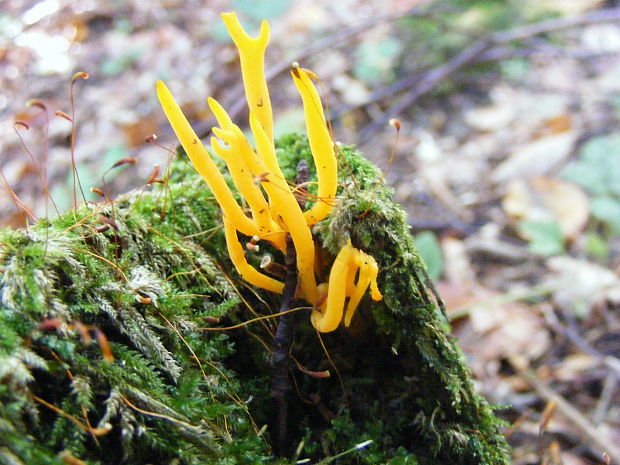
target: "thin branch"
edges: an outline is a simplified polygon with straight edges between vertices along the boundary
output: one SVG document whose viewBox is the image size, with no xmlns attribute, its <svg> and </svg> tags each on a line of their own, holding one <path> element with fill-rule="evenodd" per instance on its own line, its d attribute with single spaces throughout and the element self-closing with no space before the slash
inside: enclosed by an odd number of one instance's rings
<svg viewBox="0 0 620 465">
<path fill-rule="evenodd" d="M 567 338 L 580 350 L 584 353 L 592 357 L 609 369 L 615 373 L 617 378 L 620 379 L 620 359 L 611 355 L 604 354 L 597 350 L 581 337 L 574 328 L 568 327 L 561 323 L 553 311 L 549 309 L 544 312 L 545 320 L 553 330 Z"/>
<path fill-rule="evenodd" d="M 610 371 L 607 375 L 603 384 L 603 388 L 593 416 L 593 423 L 597 426 L 603 422 L 608 416 L 613 404 L 613 400 L 618 382 L 618 378 L 616 374 Z"/>
<path fill-rule="evenodd" d="M 557 411 L 582 433 L 582 440 L 586 438 L 594 444 L 610 457 L 613 463 L 620 461 L 620 449 L 607 438 L 603 431 L 597 428 L 568 401 L 563 397 L 541 381 L 530 371 L 520 371 L 519 373 L 535 390 L 541 398 L 548 402 L 552 400 L 557 401 Z"/>
<path fill-rule="evenodd" d="M 289 311 L 294 306 L 297 286 L 297 263 L 296 250 L 291 236 L 287 233 L 286 240 L 285 268 L 286 272 L 279 321 L 274 339 L 273 362 L 273 368 L 269 395 L 274 400 L 273 443 L 274 454 L 278 456 L 288 456 L 290 452 L 288 406 L 289 402 L 288 395 L 291 388 L 291 383 L 289 377 L 289 368 L 291 357 L 290 353 L 297 321 L 297 315 Z M 307 183 L 309 175 L 307 162 L 302 159 L 297 166 L 296 185 L 302 185 Z M 305 204 L 305 196 L 298 196 L 297 201 L 303 210 Z"/>
<path fill-rule="evenodd" d="M 581 16 L 570 18 L 552 19 L 529 25 L 517 27 L 509 31 L 496 33 L 475 42 L 463 50 L 446 63 L 430 70 L 421 75 L 409 76 L 382 90 L 372 95 L 368 101 L 353 107 L 348 107 L 346 111 L 365 106 L 372 102 L 401 92 L 410 89 L 409 93 L 392 106 L 377 120 L 368 126 L 361 134 L 361 140 L 365 141 L 380 128 L 386 125 L 390 118 L 396 117 L 441 82 L 462 68 L 477 61 L 495 47 L 522 40 L 539 35 L 575 27 L 608 22 L 620 21 L 620 8 L 610 8 L 587 13 Z M 334 117 L 345 111 L 341 109 Z"/>
<path fill-rule="evenodd" d="M 548 44 L 540 45 L 525 49 L 516 49 L 509 47 L 496 47 L 484 54 L 475 62 L 477 64 L 504 61 L 516 58 L 526 58 L 534 56 L 569 58 L 577 60 L 582 60 L 595 59 L 609 57 L 618 55 L 618 51 L 594 51 L 583 48 L 577 48 L 565 49 Z"/>
<path fill-rule="evenodd" d="M 294 336 L 296 313 L 285 313 L 294 306 L 295 294 L 297 283 L 296 252 L 291 236 L 287 233 L 286 240 L 286 252 L 285 259 L 286 273 L 280 313 L 284 313 L 280 318 L 274 340 L 273 363 L 269 395 L 274 400 L 274 413 L 272 446 L 276 456 L 287 456 L 290 448 L 288 420 L 288 395 L 291 387 L 289 377 L 290 350 Z"/>
</svg>

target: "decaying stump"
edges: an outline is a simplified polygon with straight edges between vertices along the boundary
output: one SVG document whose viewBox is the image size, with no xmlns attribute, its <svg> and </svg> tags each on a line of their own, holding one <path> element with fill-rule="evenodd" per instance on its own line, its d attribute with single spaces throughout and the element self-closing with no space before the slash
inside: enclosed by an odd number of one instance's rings
<svg viewBox="0 0 620 465">
<path fill-rule="evenodd" d="M 0 367 L 0 463 L 120 463 L 290 463 L 290 459 L 271 459 L 270 430 L 264 428 L 270 413 L 269 383 L 271 352 L 277 319 L 253 319 L 278 312 L 280 296 L 250 288 L 236 274 L 226 254 L 219 207 L 191 167 L 177 161 L 167 185 L 126 195 L 112 203 L 87 206 L 20 231 L 2 230 L 1 248 Z M 315 240 L 322 245 L 321 270 L 327 270 L 336 253 L 349 237 L 355 247 L 372 254 L 380 265 L 379 285 L 385 299 L 375 303 L 366 295 L 350 327 L 319 336 L 309 323 L 309 310 L 302 307 L 296 317 L 299 323 L 291 350 L 290 452 L 298 459 L 311 458 L 313 462 L 344 452 L 369 439 L 373 442 L 342 456 L 339 463 L 509 464 L 507 447 L 491 407 L 474 392 L 469 373 L 437 301 L 428 290 L 423 264 L 417 255 L 401 207 L 394 203 L 380 171 L 350 147 L 340 148 L 340 199 L 330 217 L 314 227 Z M 299 159 L 312 160 L 305 138 L 286 136 L 279 141 L 279 158 L 286 178 L 293 179 Z M 281 254 L 266 247 L 252 258 L 258 263 L 264 253 L 272 253 L 274 262 L 284 263 Z"/>
</svg>

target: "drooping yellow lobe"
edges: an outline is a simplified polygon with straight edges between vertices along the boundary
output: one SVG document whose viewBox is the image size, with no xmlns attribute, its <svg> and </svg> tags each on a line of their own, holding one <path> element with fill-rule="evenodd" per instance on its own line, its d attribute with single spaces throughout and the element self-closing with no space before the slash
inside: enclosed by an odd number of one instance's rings
<svg viewBox="0 0 620 465">
<path fill-rule="evenodd" d="M 243 248 L 238 239 L 236 230 L 233 224 L 224 215 L 223 219 L 227 249 L 231 259 L 241 277 L 251 284 L 269 291 L 280 294 L 283 292 L 284 284 L 260 272 L 254 268 L 247 262 Z"/>
<path fill-rule="evenodd" d="M 327 287 L 327 292 L 323 289 L 324 284 L 318 285 L 322 295 L 327 294 L 327 298 L 311 316 L 311 321 L 314 327 L 320 332 L 330 332 L 336 330 L 344 316 L 344 325 L 348 327 L 362 298 L 370 285 L 371 291 L 371 298 L 376 301 L 381 300 L 382 296 L 377 287 L 377 280 L 378 268 L 374 258 L 353 247 L 349 239 L 346 245 L 341 248 L 332 266 Z M 345 309 L 345 301 L 348 296 L 349 300 Z"/>
<path fill-rule="evenodd" d="M 330 332 L 335 330 L 339 325 L 342 319 L 345 299 L 346 299 L 346 282 L 348 278 L 355 248 L 354 250 L 349 241 L 339 252 L 331 268 L 328 285 L 328 297 L 326 301 L 324 311 L 314 310 L 311 316 L 311 321 L 314 327 L 320 332 Z"/>
</svg>

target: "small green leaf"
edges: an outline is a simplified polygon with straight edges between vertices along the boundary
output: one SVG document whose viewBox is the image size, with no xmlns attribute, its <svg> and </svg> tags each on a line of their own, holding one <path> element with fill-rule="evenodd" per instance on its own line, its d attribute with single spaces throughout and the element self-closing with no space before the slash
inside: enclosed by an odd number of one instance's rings
<svg viewBox="0 0 620 465">
<path fill-rule="evenodd" d="M 579 159 L 570 165 L 564 170 L 563 177 L 579 185 L 595 196 L 606 195 L 620 195 L 620 133 L 606 135 L 592 138 L 582 148 Z"/>
<path fill-rule="evenodd" d="M 135 51 L 111 58 L 110 58 L 102 62 L 100 69 L 100 75 L 104 77 L 110 77 L 117 76 L 124 72 L 136 64 L 142 54 L 140 51 Z"/>
<path fill-rule="evenodd" d="M 517 81 L 524 78 L 530 70 L 531 66 L 530 61 L 520 58 L 508 60 L 499 63 L 500 68 L 502 75 L 505 79 L 513 81 Z"/>
<path fill-rule="evenodd" d="M 239 12 L 240 14 L 244 14 L 257 20 L 272 20 L 282 16 L 290 4 L 287 0 L 234 0 L 232 10 Z"/>
<path fill-rule="evenodd" d="M 617 199 L 605 196 L 593 198 L 590 204 L 591 216 L 606 224 L 610 228 L 612 235 L 620 235 L 620 203 Z"/>
<path fill-rule="evenodd" d="M 547 256 L 560 254 L 564 252 L 564 245 L 562 233 L 558 223 L 554 222 L 523 221 L 519 224 L 519 228 L 522 235 L 529 238 L 529 248 L 535 254 Z"/>
<path fill-rule="evenodd" d="M 384 39 L 376 42 L 367 42 L 363 43 L 357 48 L 354 72 L 355 77 L 367 83 L 373 83 L 382 80 L 386 80 L 386 74 L 392 73 L 394 61 L 401 51 L 401 44 L 398 40 L 388 37 Z"/>
<path fill-rule="evenodd" d="M 605 259 L 609 257 L 609 249 L 607 241 L 598 234 L 593 232 L 587 234 L 586 238 L 585 249 L 588 254 L 593 257 L 599 259 Z"/>
<path fill-rule="evenodd" d="M 434 280 L 438 279 L 441 275 L 443 271 L 443 258 L 440 244 L 435 235 L 429 231 L 425 231 L 415 235 L 415 245 L 418 252 L 426 265 L 428 274 L 431 279 Z"/>
</svg>

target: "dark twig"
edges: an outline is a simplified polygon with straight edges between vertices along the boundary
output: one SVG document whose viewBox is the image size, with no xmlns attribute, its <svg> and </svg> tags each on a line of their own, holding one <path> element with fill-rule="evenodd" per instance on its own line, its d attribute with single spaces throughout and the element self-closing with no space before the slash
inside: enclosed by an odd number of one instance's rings
<svg viewBox="0 0 620 465">
<path fill-rule="evenodd" d="M 620 21 L 620 9 L 612 8 L 596 11 L 572 18 L 554 19 L 516 28 L 505 32 L 496 33 L 475 42 L 463 50 L 446 63 L 430 70 L 420 75 L 409 76 L 372 95 L 368 101 L 354 107 L 347 107 L 346 112 L 409 89 L 409 93 L 388 109 L 382 116 L 367 127 L 362 133 L 360 138 L 362 142 L 366 140 L 379 129 L 387 124 L 389 119 L 397 116 L 431 90 L 440 82 L 444 80 L 460 69 L 477 61 L 495 47 L 522 40 L 538 35 L 584 25 L 607 22 Z M 346 110 L 342 110 L 335 113 L 335 118 Z"/>
<path fill-rule="evenodd" d="M 605 421 L 612 409 L 614 396 L 617 390 L 618 382 L 618 378 L 617 374 L 610 371 L 605 378 L 601 394 L 596 406 L 593 417 L 593 424 L 598 426 Z"/>
<path fill-rule="evenodd" d="M 574 327 L 566 326 L 562 323 L 551 309 L 544 311 L 545 320 L 550 327 L 559 334 L 569 339 L 576 347 L 584 353 L 592 357 L 609 369 L 615 373 L 616 377 L 620 380 L 620 361 L 618 358 L 611 355 L 607 355 L 597 350 L 581 337 Z"/>
<path fill-rule="evenodd" d="M 274 419 L 272 424 L 273 436 L 272 445 L 276 456 L 288 456 L 290 452 L 289 441 L 288 396 L 291 386 L 289 378 L 290 352 L 295 332 L 297 313 L 291 312 L 281 316 L 277 327 L 274 343 L 273 368 L 270 389 L 270 396 L 274 401 Z M 291 236 L 286 234 L 286 243 L 285 267 L 286 271 L 282 301 L 280 312 L 285 312 L 294 307 L 297 278 L 296 251 Z M 304 186 L 309 177 L 308 164 L 302 159 L 297 166 L 297 175 L 296 184 Z M 302 195 L 298 195 L 297 200 L 303 210 L 306 198 Z M 302 192 L 307 193 L 303 187 Z"/>
<path fill-rule="evenodd" d="M 613 463 L 617 463 L 620 458 L 620 450 L 604 432 L 596 427 L 567 400 L 546 384 L 540 381 L 533 372 L 525 370 L 517 370 L 521 376 L 533 387 L 539 396 L 547 402 L 554 401 L 557 403 L 557 409 L 558 413 L 565 417 L 578 431 L 583 441 L 588 440 L 611 458 Z"/>
<path fill-rule="evenodd" d="M 272 444 L 275 455 L 280 456 L 285 456 L 289 454 L 288 427 L 288 394 L 290 390 L 289 372 L 290 350 L 294 335 L 296 313 L 288 313 L 280 317 L 274 341 L 273 369 L 271 379 L 270 396 L 274 401 L 273 439 Z M 297 283 L 296 252 L 291 237 L 287 233 L 286 240 L 286 252 L 285 261 L 286 271 L 285 284 L 280 312 L 284 312 L 293 308 Z"/>
<path fill-rule="evenodd" d="M 580 60 L 584 60 L 604 58 L 618 55 L 618 51 L 594 51 L 583 48 L 575 48 L 567 49 L 549 44 L 540 44 L 530 48 L 520 49 L 515 49 L 509 46 L 503 47 L 496 47 L 490 50 L 475 61 L 475 64 L 496 62 L 519 58 L 526 58 L 534 56 L 554 57 Z"/>
</svg>

